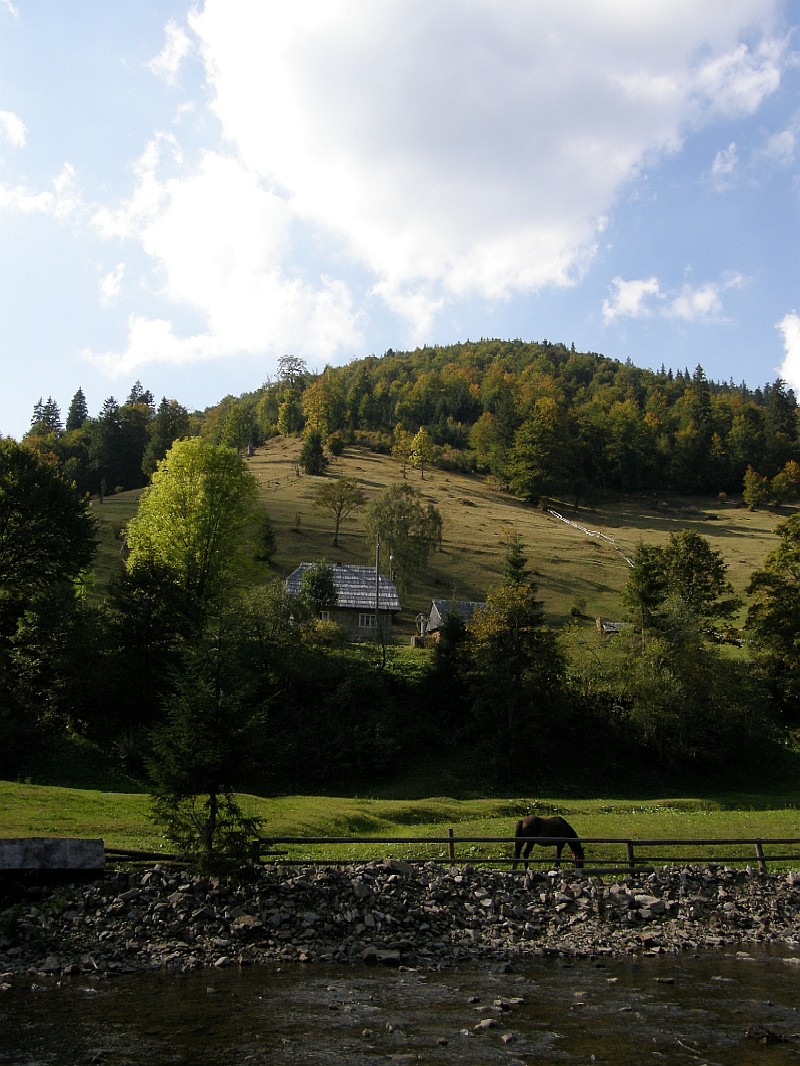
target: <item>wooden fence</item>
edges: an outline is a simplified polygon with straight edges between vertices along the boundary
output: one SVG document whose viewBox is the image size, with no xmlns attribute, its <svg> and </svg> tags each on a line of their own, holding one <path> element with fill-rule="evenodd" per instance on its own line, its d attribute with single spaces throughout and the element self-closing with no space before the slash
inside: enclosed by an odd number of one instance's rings
<svg viewBox="0 0 800 1066">
<path fill-rule="evenodd" d="M 378 862 L 387 858 L 385 848 L 416 846 L 431 849 L 429 855 L 393 856 L 409 863 L 444 862 L 449 864 L 507 866 L 513 862 L 514 837 L 458 836 L 450 828 L 445 836 L 417 837 L 297 836 L 262 836 L 253 842 L 252 860 L 292 865 L 342 865 L 355 862 Z M 800 838 L 728 838 L 652 839 L 580 837 L 585 853 L 584 872 L 597 875 L 647 872 L 658 866 L 710 864 L 756 866 L 761 873 L 767 873 L 769 863 L 791 864 L 800 862 Z M 576 841 L 559 837 L 537 837 L 528 861 L 530 866 L 550 868 L 554 865 L 554 847 L 560 843 L 566 845 L 562 858 L 564 868 L 572 869 L 568 847 Z M 105 848 L 105 856 L 108 863 L 178 861 L 185 857 L 164 853 Z M 326 858 L 308 854 L 310 848 L 343 848 L 353 846 L 368 847 L 370 853 Z M 476 845 L 498 845 L 503 847 L 503 854 L 476 854 Z M 591 846 L 600 846 L 601 855 L 592 857 Z"/>
<path fill-rule="evenodd" d="M 584 869 L 590 873 L 631 873 L 652 868 L 656 865 L 696 864 L 757 865 L 760 872 L 767 873 L 767 863 L 800 863 L 800 838 L 734 838 L 648 839 L 579 837 L 585 852 Z M 258 855 L 268 860 L 287 863 L 310 862 L 317 864 L 339 864 L 343 861 L 375 861 L 376 855 L 369 859 L 325 859 L 302 857 L 302 850 L 313 846 L 370 845 L 413 845 L 444 846 L 440 855 L 414 856 L 403 860 L 409 862 L 446 861 L 451 864 L 511 865 L 515 837 L 456 836 L 454 830 L 449 829 L 446 837 L 299 837 L 281 836 L 259 837 Z M 554 863 L 554 847 L 559 844 L 566 845 L 561 860 L 566 867 L 572 865 L 568 849 L 575 840 L 561 837 L 537 837 L 528 860 L 530 865 L 552 867 Z M 506 854 L 486 855 L 463 851 L 463 846 L 490 845 L 506 845 Z M 602 844 L 604 856 L 593 859 L 587 848 Z M 663 849 L 690 849 L 676 854 L 664 854 Z M 278 847 L 298 849 L 291 853 Z M 712 849 L 698 853 L 698 849 Z"/>
</svg>

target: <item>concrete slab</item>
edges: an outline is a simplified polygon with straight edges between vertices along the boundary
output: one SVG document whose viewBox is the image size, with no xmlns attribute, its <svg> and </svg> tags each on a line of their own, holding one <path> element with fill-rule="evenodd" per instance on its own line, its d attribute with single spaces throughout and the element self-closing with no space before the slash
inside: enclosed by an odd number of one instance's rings
<svg viewBox="0 0 800 1066">
<path fill-rule="evenodd" d="M 0 873 L 26 873 L 103 872 L 105 862 L 104 843 L 101 839 L 51 837 L 0 838 Z"/>
</svg>

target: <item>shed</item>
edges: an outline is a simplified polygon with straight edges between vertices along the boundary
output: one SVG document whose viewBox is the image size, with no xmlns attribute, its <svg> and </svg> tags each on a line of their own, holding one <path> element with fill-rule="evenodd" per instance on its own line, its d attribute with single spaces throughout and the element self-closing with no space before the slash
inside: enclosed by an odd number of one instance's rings
<svg viewBox="0 0 800 1066">
<path fill-rule="evenodd" d="M 330 566 L 337 594 L 337 604 L 329 610 L 320 612 L 320 619 L 334 622 L 344 629 L 352 641 L 365 640 L 388 636 L 394 617 L 402 608 L 395 583 L 379 572 L 373 567 L 337 563 Z M 303 562 L 284 580 L 288 595 L 299 595 L 303 572 L 318 564 Z"/>
<path fill-rule="evenodd" d="M 431 606 L 427 621 L 426 634 L 438 640 L 438 634 L 446 614 L 456 614 L 467 624 L 476 612 L 486 606 L 485 602 L 473 601 L 443 600 L 433 600 Z"/>
</svg>

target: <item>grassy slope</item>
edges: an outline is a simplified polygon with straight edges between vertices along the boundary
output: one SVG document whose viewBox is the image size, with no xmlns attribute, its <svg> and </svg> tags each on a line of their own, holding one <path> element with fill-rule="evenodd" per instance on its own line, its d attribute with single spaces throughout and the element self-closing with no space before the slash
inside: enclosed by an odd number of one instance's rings
<svg viewBox="0 0 800 1066">
<path fill-rule="evenodd" d="M 665 543 L 669 534 L 688 527 L 702 534 L 725 559 L 737 594 L 743 595 L 751 575 L 777 541 L 771 531 L 790 512 L 750 511 L 741 506 L 711 500 L 691 501 L 692 509 L 665 509 L 652 499 L 614 501 L 575 510 L 565 502 L 554 505 L 563 516 L 615 540 L 619 552 L 601 538 L 588 536 L 540 510 L 526 507 L 496 487 L 491 480 L 427 469 L 423 481 L 417 471 L 409 469 L 407 481 L 440 509 L 445 521 L 443 550 L 434 556 L 426 573 L 412 576 L 396 634 L 404 640 L 413 632 L 416 613 L 428 611 L 432 597 L 480 600 L 502 579 L 507 535 L 514 530 L 521 536 L 550 621 L 558 625 L 568 618 L 572 607 L 581 604 L 590 626 L 598 616 L 613 619 L 621 617 L 620 595 L 629 571 L 622 555 L 631 556 L 639 542 Z M 272 567 L 253 565 L 253 580 L 262 580 L 270 574 L 284 577 L 302 561 L 318 560 L 374 565 L 374 545 L 366 543 L 363 533 L 363 511 L 357 511 L 342 524 L 338 549 L 332 546 L 332 519 L 313 505 L 313 498 L 323 479 L 297 475 L 300 441 L 275 440 L 260 450 L 247 464 L 259 482 L 261 500 L 271 517 L 278 547 Z M 401 466 L 389 457 L 352 447 L 332 463 L 328 477 L 354 477 L 370 499 L 402 477 Z M 100 588 L 121 565 L 118 529 L 133 514 L 139 493 L 125 493 L 94 506 L 103 534 L 97 572 Z"/>
</svg>

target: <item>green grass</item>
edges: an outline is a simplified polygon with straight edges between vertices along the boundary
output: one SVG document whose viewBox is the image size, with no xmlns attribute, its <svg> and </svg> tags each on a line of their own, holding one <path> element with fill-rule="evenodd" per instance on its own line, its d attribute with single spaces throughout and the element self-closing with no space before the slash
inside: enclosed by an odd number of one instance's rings
<svg viewBox="0 0 800 1066">
<path fill-rule="evenodd" d="M 700 797 L 557 799 L 521 797 L 463 800 L 446 797 L 430 797 L 416 801 L 352 797 L 287 796 L 268 798 L 249 796 L 241 797 L 246 813 L 262 818 L 264 835 L 303 836 L 443 837 L 451 827 L 456 837 L 511 837 L 516 819 L 526 813 L 561 813 L 583 837 L 654 839 L 778 838 L 798 836 L 797 807 L 800 791 L 789 789 L 778 795 L 725 795 L 715 798 Z M 171 847 L 149 819 L 149 801 L 146 795 L 83 790 L 0 782 L 0 837 L 60 835 L 103 838 L 108 847 L 170 852 Z M 289 856 L 299 861 L 334 859 L 341 861 L 381 857 L 447 859 L 447 846 L 406 844 L 366 845 L 288 846 Z M 497 844 L 458 844 L 457 859 L 462 862 L 508 854 L 511 846 Z M 616 863 L 622 861 L 625 851 L 618 846 L 597 844 L 586 847 L 591 858 Z M 722 846 L 701 849 L 709 857 L 729 855 L 732 849 Z M 778 853 L 797 852 L 796 848 L 775 848 Z"/>
<path fill-rule="evenodd" d="M 703 535 L 725 560 L 737 595 L 743 596 L 751 575 L 777 541 L 772 530 L 791 512 L 749 511 L 738 503 L 720 504 L 718 500 L 659 500 L 652 497 L 612 500 L 576 510 L 567 502 L 555 501 L 554 506 L 564 517 L 614 539 L 620 551 L 601 538 L 588 536 L 539 509 L 527 507 L 499 489 L 490 478 L 467 476 L 426 468 L 425 479 L 409 468 L 407 481 L 440 509 L 444 519 L 444 543 L 425 573 L 413 576 L 395 632 L 403 642 L 414 632 L 414 616 L 429 609 L 431 598 L 485 599 L 486 593 L 502 580 L 508 534 L 515 530 L 521 537 L 550 622 L 557 625 L 568 620 L 574 607 L 581 607 L 587 628 L 599 617 L 617 619 L 622 616 L 621 593 L 629 574 L 623 555 L 632 556 L 639 542 L 664 544 L 670 533 L 689 528 Z M 269 576 L 284 577 L 302 561 L 325 560 L 374 566 L 374 546 L 363 538 L 364 510 L 354 512 L 341 526 L 338 549 L 332 546 L 333 521 L 312 503 L 323 479 L 298 475 L 299 440 L 272 440 L 247 462 L 259 484 L 260 498 L 272 520 L 278 549 L 271 567 L 253 563 L 251 580 L 262 581 Z M 348 447 L 343 456 L 332 462 L 328 477 L 354 477 L 369 500 L 403 477 L 398 462 L 359 447 Z M 103 539 L 96 569 L 99 590 L 121 566 L 119 531 L 135 510 L 139 491 L 110 497 L 94 506 Z"/>
<path fill-rule="evenodd" d="M 92 501 L 91 508 L 97 522 L 99 539 L 98 550 L 94 563 L 94 575 L 97 592 L 101 593 L 106 590 L 110 581 L 121 573 L 123 566 L 123 542 L 121 534 L 130 519 L 135 515 L 142 489 L 110 496 L 106 496 L 102 502 L 96 499 Z"/>
</svg>

